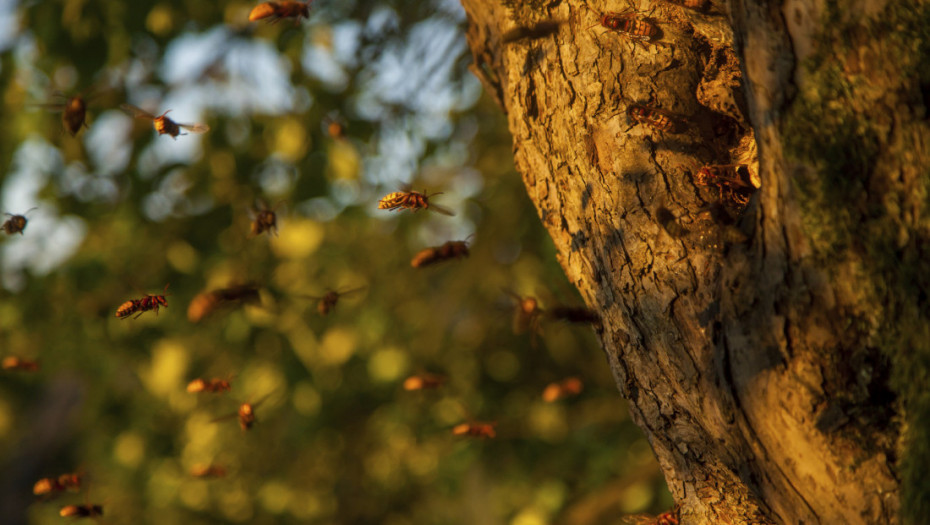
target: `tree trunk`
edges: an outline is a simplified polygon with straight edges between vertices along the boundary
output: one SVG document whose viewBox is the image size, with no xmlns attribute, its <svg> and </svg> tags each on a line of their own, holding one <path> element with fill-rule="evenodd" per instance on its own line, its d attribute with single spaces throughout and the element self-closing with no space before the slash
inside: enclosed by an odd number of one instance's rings
<svg viewBox="0 0 930 525">
<path fill-rule="evenodd" d="M 920 436 L 918 416 L 929 411 L 910 381 L 928 377 L 917 356 L 930 356 L 930 273 L 924 270 L 930 244 L 928 152 L 930 143 L 923 96 L 930 87 L 930 11 L 923 2 L 854 1 L 850 3 L 747 0 L 714 1 L 701 11 L 655 0 L 602 19 L 623 3 L 528 0 L 464 0 L 475 73 L 508 116 L 517 167 L 556 246 L 563 269 L 603 320 L 599 335 L 619 388 L 651 443 L 686 523 L 897 523 L 902 500 L 905 517 L 919 515 L 922 495 L 908 484 L 925 473 L 900 458 L 921 456 L 905 438 Z M 646 21 L 660 30 L 649 39 Z"/>
</svg>

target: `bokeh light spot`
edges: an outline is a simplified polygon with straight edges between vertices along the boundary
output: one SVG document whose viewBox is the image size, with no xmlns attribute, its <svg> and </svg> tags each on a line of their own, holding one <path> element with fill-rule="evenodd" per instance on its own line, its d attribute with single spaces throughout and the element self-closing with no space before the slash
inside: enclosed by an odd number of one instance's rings
<svg viewBox="0 0 930 525">
<path fill-rule="evenodd" d="M 340 365 L 346 361 L 353 355 L 358 339 L 356 334 L 352 329 L 344 327 L 334 327 L 327 331 L 323 337 L 319 355 L 322 362 L 329 365 Z"/>
<path fill-rule="evenodd" d="M 514 379 L 520 368 L 520 364 L 514 353 L 508 350 L 499 350 L 490 354 L 486 361 L 486 367 L 488 374 L 496 380 L 502 382 L 508 382 Z"/>
<path fill-rule="evenodd" d="M 293 118 L 289 118 L 283 120 L 276 124 L 273 134 L 273 144 L 269 144 L 269 149 L 276 152 L 280 157 L 289 162 L 293 163 L 301 159 L 306 153 L 309 142 L 306 130 L 302 123 Z"/>
<path fill-rule="evenodd" d="M 324 511 L 324 505 L 319 496 L 315 492 L 298 492 L 290 501 L 289 508 L 291 514 L 295 517 L 302 520 L 308 520 L 320 516 Z"/>
<path fill-rule="evenodd" d="M 252 517 L 254 512 L 251 499 L 246 492 L 240 489 L 235 489 L 221 492 L 219 496 L 220 504 L 220 510 L 229 520 L 239 522 L 248 522 Z"/>
<path fill-rule="evenodd" d="M 182 241 L 178 241 L 171 244 L 168 248 L 166 254 L 169 263 L 177 270 L 181 272 L 190 274 L 195 271 L 198 261 L 197 251 L 188 243 Z"/>
<path fill-rule="evenodd" d="M 209 497 L 208 482 L 203 480 L 189 480 L 182 484 L 179 491 L 179 500 L 188 508 L 199 511 L 206 511 L 209 505 Z"/>
<path fill-rule="evenodd" d="M 620 494 L 619 502 L 622 512 L 629 514 L 641 512 L 650 504 L 653 498 L 653 491 L 650 485 L 644 482 L 635 482 L 628 487 Z"/>
<path fill-rule="evenodd" d="M 8 432 L 11 426 L 13 417 L 12 416 L 12 412 L 8 403 L 4 400 L 0 398 L 0 436 L 5 436 Z"/>
<path fill-rule="evenodd" d="M 152 357 L 149 365 L 140 375 L 148 388 L 154 394 L 165 397 L 182 388 L 182 380 L 187 371 L 188 363 L 187 353 L 183 345 L 176 341 L 164 339 L 157 342 L 152 350 Z"/>
<path fill-rule="evenodd" d="M 269 481 L 261 487 L 258 494 L 264 508 L 274 514 L 280 514 L 286 511 L 293 496 L 291 489 L 286 484 L 279 481 Z"/>
<path fill-rule="evenodd" d="M 539 510 L 532 508 L 521 510 L 511 521 L 511 525 L 547 525 L 547 521 L 543 515 Z"/>
<path fill-rule="evenodd" d="M 539 487 L 536 492 L 535 503 L 540 507 L 549 512 L 554 512 L 561 508 L 565 501 L 567 494 L 567 487 L 562 481 L 556 480 L 548 480 Z"/>
<path fill-rule="evenodd" d="M 328 153 L 329 163 L 327 167 L 326 175 L 331 179 L 342 180 L 357 180 L 360 172 L 361 162 L 358 152 L 351 142 L 344 140 L 336 140 L 330 144 Z"/>
<path fill-rule="evenodd" d="M 127 467 L 133 468 L 137 467 L 142 461 L 145 455 L 145 444 L 143 438 L 139 435 L 133 432 L 124 432 L 116 438 L 113 451 L 115 459 Z"/>
<path fill-rule="evenodd" d="M 535 403 L 530 410 L 529 418 L 530 428 L 532 433 L 542 439 L 551 442 L 560 441 L 564 439 L 568 430 L 564 405 L 541 403 Z"/>
<path fill-rule="evenodd" d="M 321 226 L 315 222 L 308 220 L 294 218 L 280 226 L 278 237 L 272 237 L 271 246 L 276 255 L 283 258 L 300 259 L 308 257 L 319 247 L 324 237 L 324 232 Z"/>
<path fill-rule="evenodd" d="M 408 362 L 406 354 L 399 349 L 394 347 L 390 347 L 376 351 L 369 360 L 368 365 L 368 371 L 373 380 L 384 382 L 390 382 L 398 379 L 406 370 Z"/>
<path fill-rule="evenodd" d="M 149 11 L 145 24 L 147 29 L 152 33 L 159 36 L 163 36 L 172 30 L 173 25 L 170 6 L 163 4 L 158 4 Z"/>
<path fill-rule="evenodd" d="M 317 391 L 310 383 L 304 381 L 297 384 L 294 389 L 293 398 L 293 403 L 296 410 L 304 416 L 312 416 L 317 414 L 321 408 L 322 402 L 321 397 Z"/>
</svg>

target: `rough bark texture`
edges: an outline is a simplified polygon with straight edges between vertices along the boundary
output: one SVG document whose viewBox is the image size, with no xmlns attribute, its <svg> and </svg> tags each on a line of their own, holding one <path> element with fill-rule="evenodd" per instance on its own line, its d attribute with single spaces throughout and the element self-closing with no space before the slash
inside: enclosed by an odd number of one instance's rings
<svg viewBox="0 0 930 525">
<path fill-rule="evenodd" d="M 474 71 L 508 116 L 517 167 L 559 252 L 565 272 L 603 319 L 600 337 L 622 394 L 629 400 L 634 419 L 646 431 L 682 513 L 682 523 L 896 523 L 901 487 L 897 462 L 909 398 L 891 387 L 892 365 L 909 366 L 899 354 L 926 349 L 930 279 L 922 266 L 930 241 L 928 211 L 928 130 L 923 95 L 930 83 L 926 68 L 928 11 L 922 2 L 823 2 L 736 0 L 698 12 L 669 2 L 643 0 L 638 12 L 660 27 L 662 36 L 647 44 L 599 24 L 604 13 L 628 10 L 627 4 L 609 2 L 462 0 L 469 18 L 468 39 L 475 58 Z M 759 190 L 702 184 L 701 166 L 741 164 Z M 629 118 L 634 104 L 660 108 L 679 128 L 663 131 Z"/>
</svg>

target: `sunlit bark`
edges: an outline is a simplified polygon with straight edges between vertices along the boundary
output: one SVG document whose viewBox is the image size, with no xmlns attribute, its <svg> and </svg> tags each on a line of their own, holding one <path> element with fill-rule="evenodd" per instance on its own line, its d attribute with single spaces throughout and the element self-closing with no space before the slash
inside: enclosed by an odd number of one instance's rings
<svg viewBox="0 0 930 525">
<path fill-rule="evenodd" d="M 909 27 L 897 23 L 906 11 L 919 20 L 926 10 L 865 1 L 831 9 L 802 7 L 809 2 L 731 1 L 729 13 L 718 2 L 702 13 L 667 2 L 643 2 L 641 7 L 662 33 L 651 43 L 600 25 L 601 15 L 618 7 L 610 3 L 462 0 L 469 17 L 468 40 L 476 61 L 472 69 L 508 116 L 517 167 L 556 246 L 565 272 L 603 319 L 600 337 L 619 388 L 650 440 L 686 523 L 892 523 L 898 520 L 900 482 L 896 464 L 902 414 L 908 407 L 890 386 L 896 347 L 912 347 L 929 324 L 923 302 L 930 284 L 919 270 L 930 233 L 926 209 L 928 132 L 917 74 L 921 59 L 906 57 Z M 706 183 L 699 170 L 708 165 L 737 165 L 749 186 Z M 677 122 L 663 130 L 630 119 L 629 108 L 637 103 Z M 903 32 L 900 39 L 878 30 Z"/>
</svg>

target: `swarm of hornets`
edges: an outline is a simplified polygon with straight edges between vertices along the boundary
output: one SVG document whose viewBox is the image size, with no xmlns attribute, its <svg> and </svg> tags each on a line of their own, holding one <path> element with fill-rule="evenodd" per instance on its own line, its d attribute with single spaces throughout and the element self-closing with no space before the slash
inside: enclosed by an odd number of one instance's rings
<svg viewBox="0 0 930 525">
<path fill-rule="evenodd" d="M 545 320 L 600 325 L 600 318 L 594 311 L 581 307 L 553 305 L 543 309 L 536 298 L 508 292 L 514 301 L 513 330 L 515 334 L 531 333 L 534 340 Z M 703 166 L 695 175 L 695 183 L 718 190 L 722 199 L 744 205 L 757 187 L 752 181 L 745 164 Z M 250 283 L 202 292 L 191 300 L 187 313 L 189 321 L 197 323 L 222 308 L 261 303 L 260 286 Z M 636 13 L 603 13 L 597 24 L 647 49 L 662 41 L 662 31 L 656 20 Z M 642 125 L 662 133 L 677 134 L 688 131 L 688 120 L 653 103 L 629 103 L 625 111 L 633 126 Z M 390 211 L 430 211 L 453 217 L 453 211 L 430 200 L 443 192 L 414 191 L 406 188 L 386 194 L 378 203 L 378 209 Z M 169 108 L 158 115 L 127 102 L 119 107 L 132 117 L 151 122 L 156 133 L 176 139 L 189 133 L 202 134 L 211 130 L 207 124 L 177 122 L 168 117 Z M 282 19 L 293 19 L 296 24 L 310 16 L 310 1 L 261 2 L 250 11 L 249 22 L 264 20 L 274 23 Z M 426 248 L 415 254 L 409 264 L 414 268 L 421 268 L 443 262 L 467 258 L 470 254 L 470 237 Z M 83 95 L 74 95 L 47 107 L 62 112 L 62 127 L 73 137 L 87 127 L 88 102 Z M 168 283 L 161 292 L 127 300 L 116 308 L 115 317 L 120 320 L 137 319 L 145 313 L 168 307 Z M 45 499 L 81 490 L 83 473 L 73 472 L 42 478 L 34 483 L 33 494 Z M 274 236 L 278 234 L 278 204 L 273 208 L 261 205 L 250 211 L 252 218 L 248 237 L 257 237 L 264 233 Z M 549 384 L 542 390 L 541 399 L 549 403 L 580 396 L 585 386 L 579 377 L 569 377 Z M 450 435 L 493 440 L 498 436 L 497 422 L 469 420 L 451 427 Z M 405 378 L 401 387 L 408 392 L 427 392 L 447 388 L 449 378 L 440 374 L 422 373 Z M 214 422 L 235 419 L 243 432 L 251 430 L 257 422 L 256 411 L 269 396 L 258 401 L 239 403 L 236 411 L 216 418 Z M 191 380 L 185 389 L 192 394 L 226 394 L 232 391 L 232 379 L 199 377 Z M 341 297 L 362 291 L 365 286 L 339 290 L 330 290 L 318 297 L 305 296 L 317 301 L 317 312 L 324 317 L 334 310 Z M 70 518 L 98 518 L 104 515 L 103 505 L 94 503 L 64 505 L 59 516 Z M 21 214 L 7 213 L 1 229 L 8 235 L 24 234 L 32 208 Z M 5 356 L 1 362 L 4 371 L 39 372 L 38 361 L 16 356 Z M 190 470 L 190 476 L 202 479 L 221 478 L 227 475 L 226 467 L 210 463 L 196 466 Z M 326 130 L 332 138 L 342 140 L 345 136 L 345 124 L 336 119 L 329 119 Z M 666 0 L 685 8 L 706 12 L 709 0 Z M 649 519 L 651 524 L 678 524 L 678 508 Z M 558 24 L 550 24 L 545 27 L 546 35 L 558 30 Z"/>
</svg>

